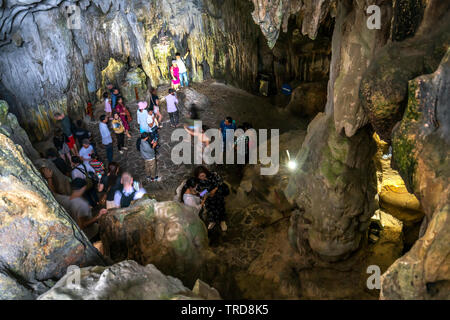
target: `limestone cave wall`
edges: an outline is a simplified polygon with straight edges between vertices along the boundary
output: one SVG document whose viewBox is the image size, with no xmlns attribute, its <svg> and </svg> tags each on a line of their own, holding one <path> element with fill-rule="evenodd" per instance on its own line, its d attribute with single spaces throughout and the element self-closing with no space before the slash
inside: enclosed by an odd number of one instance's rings
<svg viewBox="0 0 450 320">
<path fill-rule="evenodd" d="M 82 118 L 88 101 L 93 102 L 100 97 L 107 81 L 122 87 L 137 85 L 142 96 L 150 84 L 154 86 L 169 82 L 169 65 L 176 52 L 184 54 L 189 47 L 191 54 L 187 59 L 189 77 L 196 82 L 212 77 L 217 78 L 251 91 L 258 90 L 258 73 L 269 73 L 275 84 L 295 80 L 306 81 L 326 80 L 329 67 L 330 50 L 307 43 L 309 38 L 300 34 L 294 23 L 285 39 L 280 39 L 276 48 L 271 50 L 261 30 L 252 18 L 253 5 L 251 1 L 231 0 L 192 0 L 186 1 L 164 0 L 117 0 L 65 1 L 57 0 L 35 1 L 4 1 L 0 6 L 0 96 L 9 103 L 10 108 L 33 141 L 41 140 L 49 135 L 53 120 L 52 115 L 57 111 L 67 111 L 75 118 Z M 68 7 L 71 3 L 79 7 L 79 29 L 68 27 Z M 304 47 L 306 53 L 299 54 L 298 46 Z M 132 99 L 134 90 L 130 88 L 128 97 Z"/>
</svg>

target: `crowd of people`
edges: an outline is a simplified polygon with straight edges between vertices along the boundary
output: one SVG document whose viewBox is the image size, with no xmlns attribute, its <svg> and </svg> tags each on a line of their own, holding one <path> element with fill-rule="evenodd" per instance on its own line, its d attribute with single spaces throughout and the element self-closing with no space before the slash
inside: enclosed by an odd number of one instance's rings
<svg viewBox="0 0 450 320">
<path fill-rule="evenodd" d="M 52 162 L 60 173 L 70 179 L 71 194 L 64 194 L 58 190 L 53 180 L 54 173 L 47 168 L 42 168 L 41 172 L 58 201 L 68 212 L 92 242 L 98 240 L 98 220 L 113 208 L 126 208 L 134 201 L 145 196 L 146 192 L 139 181 L 134 181 L 133 176 L 122 168 L 119 163 L 114 161 L 114 153 L 113 136 L 116 142 L 118 153 L 123 154 L 127 149 L 127 139 L 131 138 L 131 125 L 133 118 L 120 93 L 120 89 L 109 83 L 103 95 L 104 103 L 104 114 L 100 115 L 98 129 L 107 160 L 107 166 L 100 160 L 92 134 L 79 119 L 75 124 L 65 113 L 56 113 L 54 116 L 60 126 L 54 131 L 54 148 L 47 149 L 47 159 Z M 150 88 L 148 101 L 139 101 L 135 120 L 139 128 L 139 136 L 135 145 L 143 160 L 143 169 L 148 183 L 158 182 L 162 180 L 158 174 L 157 161 L 158 149 L 160 142 L 159 131 L 163 126 L 163 117 L 160 107 L 161 100 L 165 100 L 171 128 L 179 127 L 178 99 L 176 93 L 180 88 L 189 85 L 186 67 L 180 54 L 177 53 L 170 69 L 172 84 L 167 96 L 160 100 L 156 88 Z M 210 231 L 218 224 L 223 232 L 227 230 L 225 200 L 230 191 L 228 186 L 217 172 L 211 172 L 204 165 L 195 168 L 191 177 L 184 181 L 178 190 L 177 200 L 197 210 Z M 231 117 L 226 117 L 220 124 L 225 149 L 227 130 L 237 130 L 236 123 Z M 200 139 L 205 146 L 209 144 L 210 140 L 205 133 L 207 127 L 203 126 Z M 242 135 L 237 137 L 235 144 L 241 139 L 246 139 L 246 155 L 248 150 L 248 136 Z M 251 124 L 245 123 L 240 127 L 245 131 L 251 128 Z M 197 134 L 192 128 L 184 126 L 191 136 Z"/>
</svg>

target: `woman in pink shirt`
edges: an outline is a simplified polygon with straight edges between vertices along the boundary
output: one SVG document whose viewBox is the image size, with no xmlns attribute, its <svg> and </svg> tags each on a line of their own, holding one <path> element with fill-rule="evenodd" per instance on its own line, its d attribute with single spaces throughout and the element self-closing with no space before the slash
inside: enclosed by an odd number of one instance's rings
<svg viewBox="0 0 450 320">
<path fill-rule="evenodd" d="M 105 106 L 104 110 L 109 120 L 112 120 L 112 113 L 111 100 L 107 92 L 106 91 L 103 95 L 104 100 L 105 104 Z"/>
<path fill-rule="evenodd" d="M 179 71 L 176 60 L 173 60 L 172 63 L 172 67 L 171 65 L 170 71 L 172 78 L 172 87 L 173 89 L 178 90 L 180 84 Z"/>
</svg>

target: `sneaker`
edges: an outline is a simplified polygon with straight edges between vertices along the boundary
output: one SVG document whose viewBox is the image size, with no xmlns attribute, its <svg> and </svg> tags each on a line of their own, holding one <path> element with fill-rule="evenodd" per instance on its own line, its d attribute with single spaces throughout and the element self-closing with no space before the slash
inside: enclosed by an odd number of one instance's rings
<svg viewBox="0 0 450 320">
<path fill-rule="evenodd" d="M 210 222 L 208 226 L 208 230 L 209 230 L 213 229 L 216 224 L 215 222 Z"/>
<path fill-rule="evenodd" d="M 154 181 L 158 182 L 162 180 L 163 179 L 159 176 L 156 176 L 154 179 Z"/>
<path fill-rule="evenodd" d="M 119 150 L 119 153 L 121 154 L 125 153 L 121 150 Z"/>
<path fill-rule="evenodd" d="M 123 147 L 122 150 L 128 150 L 128 148 L 127 147 Z"/>
<path fill-rule="evenodd" d="M 227 231 L 227 226 L 225 221 L 222 221 L 220 224 L 221 228 L 223 232 Z"/>
</svg>

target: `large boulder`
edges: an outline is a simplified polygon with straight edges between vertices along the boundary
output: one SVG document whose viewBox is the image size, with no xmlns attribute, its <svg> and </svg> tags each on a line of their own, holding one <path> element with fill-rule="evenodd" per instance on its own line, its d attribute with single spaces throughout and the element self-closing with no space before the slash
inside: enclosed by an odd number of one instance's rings
<svg viewBox="0 0 450 320">
<path fill-rule="evenodd" d="M 62 173 L 52 161 L 48 159 L 38 159 L 33 162 L 36 168 L 40 170 L 43 168 L 47 168 L 51 170 L 53 174 L 52 178 L 56 193 L 64 195 L 71 195 L 71 186 L 70 182 L 71 182 L 70 178 Z"/>
<path fill-rule="evenodd" d="M 450 169 L 448 165 L 450 145 L 450 113 L 448 107 L 448 98 L 450 94 L 450 49 L 434 74 L 421 76 L 409 82 L 409 98 L 407 107 L 401 123 L 394 129 L 393 138 L 393 159 L 395 165 L 404 179 L 406 185 L 419 199 L 426 216 L 421 228 L 421 237 L 414 245 L 409 252 L 394 263 L 383 276 L 381 298 L 386 299 L 450 299 L 450 249 L 448 245 L 450 241 L 450 218 L 449 214 L 450 202 Z"/>
<path fill-rule="evenodd" d="M 100 221 L 101 227 L 101 237 L 105 254 L 115 262 L 128 259 L 134 260 L 143 265 L 153 264 L 166 274 L 178 277 L 187 285 L 192 286 L 195 280 L 200 277 L 204 261 L 207 256 L 208 246 L 208 240 L 206 227 L 194 209 L 176 201 L 158 202 L 151 200 L 142 200 L 135 203 L 130 208 L 113 210 Z"/>
<path fill-rule="evenodd" d="M 346 257 L 360 246 L 362 237 L 370 222 L 370 218 L 375 210 L 376 178 L 374 165 L 371 160 L 376 150 L 376 146 L 370 134 L 366 128 L 361 129 L 353 137 L 349 138 L 340 135 L 336 132 L 332 115 L 319 114 L 309 125 L 307 135 L 301 149 L 295 158 L 299 166 L 292 174 L 285 192 L 287 199 L 299 207 L 298 213 L 292 215 L 289 236 L 293 245 L 302 253 L 306 253 L 305 247 L 309 247 L 323 258 L 327 260 L 338 260 Z"/>
<path fill-rule="evenodd" d="M 285 196 L 284 191 L 288 183 L 291 171 L 288 166 L 288 155 L 286 151 L 288 151 L 290 156 L 294 157 L 300 149 L 306 134 L 305 130 L 292 130 L 272 138 L 259 146 L 263 148 L 267 148 L 269 155 L 272 151 L 270 146 L 275 146 L 275 138 L 278 142 L 279 151 L 275 150 L 272 152 L 279 152 L 280 156 L 279 163 L 279 169 L 276 175 L 261 175 L 261 164 L 255 165 L 249 165 L 245 166 L 240 184 L 238 188 L 236 197 L 230 205 L 233 206 L 240 206 L 245 207 L 248 202 L 252 199 L 256 201 L 269 203 L 273 205 L 280 211 L 288 211 L 292 208 Z"/>
<path fill-rule="evenodd" d="M 445 1 L 428 1 L 421 24 L 414 36 L 402 41 L 392 41 L 380 50 L 362 77 L 359 89 L 361 102 L 372 125 L 383 140 L 390 141 L 392 131 L 396 123 L 402 119 L 405 102 L 405 98 L 408 94 L 408 81 L 420 75 L 434 72 L 445 54 L 450 40 L 450 4 Z M 399 26 L 394 25 L 394 30 Z"/>
<path fill-rule="evenodd" d="M 27 157 L 21 147 L 16 145 L 4 135 L 0 133 L 0 206 L 2 212 L 0 218 L 0 299 L 32 299 L 46 291 L 51 287 L 54 281 L 64 275 L 68 266 L 73 265 L 87 266 L 103 264 L 103 259 L 69 215 L 56 201 L 40 174 Z"/>
<path fill-rule="evenodd" d="M 136 96 L 135 87 L 137 90 L 138 96 L 140 100 L 144 99 L 147 93 L 147 77 L 145 73 L 142 69 L 138 68 L 133 68 L 127 72 L 125 79 L 121 86 L 121 92 L 124 97 L 127 101 L 132 101 L 136 100 Z"/>
<path fill-rule="evenodd" d="M 305 83 L 300 85 L 294 89 L 291 99 L 287 107 L 293 114 L 301 116 L 305 116 L 314 117 L 318 112 L 323 112 L 326 104 L 327 98 L 327 82 L 313 82 L 311 83 Z"/>
<path fill-rule="evenodd" d="M 209 104 L 209 100 L 207 96 L 189 87 L 177 93 L 178 98 L 180 102 L 179 107 L 182 114 L 186 117 L 190 118 L 190 112 L 193 108 L 198 111 L 202 111 L 206 110 Z"/>
<path fill-rule="evenodd" d="M 220 299 L 218 291 L 199 280 L 197 281 L 192 291 L 183 285 L 179 279 L 165 275 L 158 270 L 154 265 L 150 264 L 144 267 L 134 261 L 126 260 L 108 267 L 97 266 L 71 270 L 48 291 L 38 298 L 40 300 L 181 300 Z"/>
<path fill-rule="evenodd" d="M 7 102 L 3 100 L 0 100 L 0 133 L 1 133 L 12 139 L 14 143 L 19 144 L 23 149 L 28 157 L 32 160 L 40 158 L 39 153 L 34 149 L 28 136 L 24 129 L 20 126 L 17 119 L 15 115 L 9 112 L 9 107 Z"/>
</svg>

